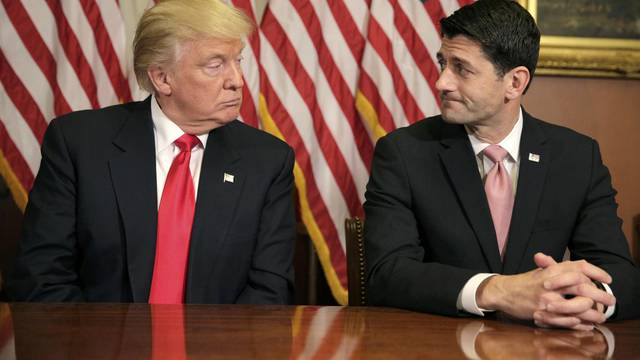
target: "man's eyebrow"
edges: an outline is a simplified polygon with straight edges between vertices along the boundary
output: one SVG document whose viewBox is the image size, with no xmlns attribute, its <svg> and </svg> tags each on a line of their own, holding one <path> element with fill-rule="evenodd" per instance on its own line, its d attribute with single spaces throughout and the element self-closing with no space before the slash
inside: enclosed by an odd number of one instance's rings
<svg viewBox="0 0 640 360">
<path fill-rule="evenodd" d="M 457 56 L 453 56 L 452 59 L 452 61 L 457 62 L 469 67 L 475 68 L 472 63 L 465 59 L 461 58 Z"/>
<path fill-rule="evenodd" d="M 207 62 L 210 61 L 218 59 L 223 59 L 226 57 L 222 54 L 213 54 L 209 56 L 206 59 Z"/>
<path fill-rule="evenodd" d="M 208 57 L 207 57 L 206 61 L 216 60 L 217 59 L 236 58 L 242 56 L 242 49 L 241 51 L 236 54 L 235 54 L 232 56 L 228 56 L 228 54 L 219 53 L 215 53 Z"/>
</svg>

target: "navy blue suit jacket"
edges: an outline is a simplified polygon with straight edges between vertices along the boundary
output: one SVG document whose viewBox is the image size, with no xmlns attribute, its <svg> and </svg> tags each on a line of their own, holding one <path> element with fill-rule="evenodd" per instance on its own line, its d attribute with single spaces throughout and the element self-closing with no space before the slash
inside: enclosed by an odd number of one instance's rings
<svg viewBox="0 0 640 360">
<path fill-rule="evenodd" d="M 616 319 L 640 316 L 640 271 L 631 260 L 628 244 L 622 231 L 609 172 L 603 164 L 596 141 L 571 130 L 538 120 L 523 112 L 523 127 L 520 145 L 520 165 L 513 213 L 503 262 L 500 257 L 490 212 L 472 147 L 463 126 L 445 123 L 440 116 L 431 117 L 406 128 L 399 129 L 378 141 L 366 194 L 365 211 L 365 247 L 367 259 L 368 292 L 370 303 L 451 315 L 457 315 L 456 300 L 465 283 L 479 272 L 509 274 L 523 273 L 536 268 L 533 257 L 536 252 L 542 252 L 561 262 L 567 247 L 573 260 L 584 259 L 606 270 L 613 278 L 612 289 L 617 299 Z M 539 162 L 529 160 L 529 153 L 539 155 Z"/>
<path fill-rule="evenodd" d="M 147 302 L 154 264 L 157 222 L 157 204 L 155 146 L 149 99 L 97 110 L 75 112 L 53 120 L 47 130 L 42 147 L 42 161 L 26 210 L 19 255 L 6 283 L 10 298 L 14 300 L 39 301 Z M 293 277 L 292 260 L 295 235 L 295 220 L 292 195 L 294 154 L 289 146 L 272 136 L 236 120 L 210 132 L 203 157 L 190 248 L 185 298 L 186 303 L 259 303 L 286 304 L 292 301 Z M 224 173 L 233 174 L 234 182 L 223 181 Z"/>
</svg>

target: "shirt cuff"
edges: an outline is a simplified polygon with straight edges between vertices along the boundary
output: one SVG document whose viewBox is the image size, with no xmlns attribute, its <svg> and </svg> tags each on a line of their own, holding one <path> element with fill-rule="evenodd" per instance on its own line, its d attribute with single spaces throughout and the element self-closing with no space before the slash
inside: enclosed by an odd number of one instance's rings
<svg viewBox="0 0 640 360">
<path fill-rule="evenodd" d="M 607 310 L 604 314 L 606 319 L 609 319 L 615 312 L 616 306 L 615 304 L 612 306 L 607 307 Z M 614 295 L 610 287 L 606 283 L 602 283 L 603 286 L 608 294 Z"/>
<path fill-rule="evenodd" d="M 497 274 L 489 273 L 479 273 L 470 278 L 459 293 L 457 301 L 457 309 L 463 311 L 483 317 L 485 312 L 490 312 L 495 310 L 480 309 L 476 302 L 476 296 L 477 290 L 481 283 L 486 279 Z"/>
</svg>

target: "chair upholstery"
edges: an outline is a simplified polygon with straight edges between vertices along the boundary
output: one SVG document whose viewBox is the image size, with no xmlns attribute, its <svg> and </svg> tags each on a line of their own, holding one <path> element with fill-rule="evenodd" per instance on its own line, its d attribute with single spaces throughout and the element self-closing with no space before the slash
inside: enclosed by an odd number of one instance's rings
<svg viewBox="0 0 640 360">
<path fill-rule="evenodd" d="M 362 306 L 366 305 L 366 278 L 365 259 L 364 236 L 363 225 L 364 227 L 364 220 L 355 216 L 354 218 L 346 218 L 345 223 L 348 281 L 348 304 L 351 306 Z"/>
</svg>

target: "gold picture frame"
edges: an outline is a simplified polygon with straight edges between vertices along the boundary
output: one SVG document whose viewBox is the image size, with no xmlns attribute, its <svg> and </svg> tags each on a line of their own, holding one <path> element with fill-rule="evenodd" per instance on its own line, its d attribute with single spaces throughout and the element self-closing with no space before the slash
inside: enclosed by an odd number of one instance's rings
<svg viewBox="0 0 640 360">
<path fill-rule="evenodd" d="M 626 38 L 578 36 L 571 36 L 545 35 L 543 27 L 538 18 L 539 5 L 542 1 L 548 7 L 569 6 L 567 2 L 559 2 L 555 0 L 518 0 L 518 2 L 530 12 L 540 27 L 542 34 L 539 60 L 536 72 L 538 74 L 580 76 L 640 78 L 640 38 L 634 33 Z M 615 1 L 610 1 L 606 4 L 587 0 L 583 1 L 573 1 L 573 3 L 580 3 L 590 6 L 589 11 L 601 11 L 596 15 L 601 19 L 607 16 L 606 11 L 617 10 L 619 15 L 621 9 L 615 9 L 616 4 L 622 4 Z M 576 25 L 576 21 L 583 20 L 584 16 L 580 19 L 572 18 L 578 9 L 566 9 L 571 11 L 567 11 L 560 14 L 566 22 L 558 22 L 554 23 L 556 31 L 564 24 Z"/>
</svg>

